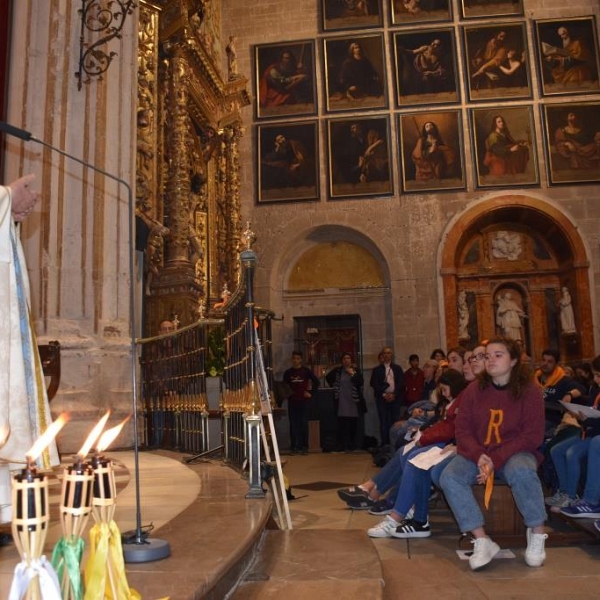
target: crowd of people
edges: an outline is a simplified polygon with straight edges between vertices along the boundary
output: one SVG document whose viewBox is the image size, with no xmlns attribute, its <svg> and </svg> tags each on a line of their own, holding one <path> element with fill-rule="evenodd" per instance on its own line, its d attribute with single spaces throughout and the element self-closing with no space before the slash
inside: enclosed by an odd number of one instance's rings
<svg viewBox="0 0 600 600">
<path fill-rule="evenodd" d="M 544 349 L 538 368 L 533 370 L 518 340 L 501 337 L 468 348 L 454 347 L 446 353 L 436 348 L 422 368 L 417 354 L 410 354 L 406 370 L 394 362 L 393 349 L 385 346 L 369 379 L 379 419 L 380 450 L 387 448 L 389 456 L 372 479 L 337 491 L 339 497 L 350 509 L 366 511 L 383 519 L 366 531 L 371 538 L 425 538 L 431 536 L 428 510 L 430 497 L 442 491 L 462 534 L 470 534 L 474 548 L 468 560 L 473 571 L 489 564 L 501 549 L 486 533 L 484 515 L 474 493 L 474 486 L 483 484 L 486 504 L 492 496 L 494 480 L 508 485 L 526 527 L 525 563 L 533 568 L 544 565 L 547 510 L 576 518 L 598 519 L 595 528 L 600 529 L 600 357 L 573 367 L 561 366 L 558 350 Z M 334 389 L 338 410 L 338 450 L 352 451 L 358 447 L 357 422 L 366 409 L 363 375 L 357 368 L 350 353 L 342 354 L 341 365 L 328 372 L 325 382 Z M 308 368 L 302 386 L 315 389 L 319 382 Z"/>
</svg>

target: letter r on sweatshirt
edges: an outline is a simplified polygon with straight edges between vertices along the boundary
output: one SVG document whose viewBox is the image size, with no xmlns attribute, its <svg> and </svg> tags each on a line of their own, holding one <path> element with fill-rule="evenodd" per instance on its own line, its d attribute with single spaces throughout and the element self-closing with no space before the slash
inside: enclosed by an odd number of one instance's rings
<svg viewBox="0 0 600 600">
<path fill-rule="evenodd" d="M 500 427 L 503 421 L 504 411 L 502 410 L 491 409 L 486 438 L 484 444 L 487 446 L 491 444 L 492 440 L 498 444 L 502 442 L 500 431 Z"/>
</svg>

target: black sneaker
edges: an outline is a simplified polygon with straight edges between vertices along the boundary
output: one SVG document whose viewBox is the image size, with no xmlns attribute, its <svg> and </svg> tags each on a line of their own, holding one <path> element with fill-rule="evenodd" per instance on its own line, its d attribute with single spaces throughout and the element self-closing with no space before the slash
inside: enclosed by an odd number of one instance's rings
<svg viewBox="0 0 600 600">
<path fill-rule="evenodd" d="M 421 538 L 430 537 L 431 535 L 430 527 L 428 521 L 424 523 L 411 519 L 404 519 L 392 534 L 393 537 L 402 539 L 413 538 Z"/>
<path fill-rule="evenodd" d="M 370 494 L 356 485 L 350 487 L 341 489 L 337 491 L 339 498 L 345 502 L 354 501 L 352 500 L 359 499 L 368 498 Z"/>
<path fill-rule="evenodd" d="M 369 510 L 369 514 L 374 515 L 381 516 L 390 515 L 394 508 L 389 506 L 386 500 L 377 500 L 374 504 Z"/>
</svg>

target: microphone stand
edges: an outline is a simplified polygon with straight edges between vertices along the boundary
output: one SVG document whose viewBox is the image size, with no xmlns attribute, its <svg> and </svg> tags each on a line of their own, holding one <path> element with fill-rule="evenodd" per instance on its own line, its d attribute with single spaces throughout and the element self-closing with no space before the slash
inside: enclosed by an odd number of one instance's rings
<svg viewBox="0 0 600 600">
<path fill-rule="evenodd" d="M 0 131 L 26 141 L 31 141 L 39 144 L 63 156 L 97 172 L 125 187 L 128 195 L 129 270 L 130 274 L 129 307 L 131 332 L 131 375 L 133 390 L 134 467 L 135 477 L 136 523 L 135 536 L 123 541 L 123 553 L 125 562 L 134 563 L 144 563 L 162 559 L 170 556 L 170 547 L 168 541 L 159 539 L 147 539 L 147 534 L 143 533 L 142 528 L 139 471 L 138 409 L 136 355 L 135 320 L 135 289 L 134 284 L 135 276 L 134 253 L 135 244 L 133 195 L 131 187 L 126 181 L 55 146 L 36 137 L 28 131 L 16 127 L 0 120 Z"/>
</svg>

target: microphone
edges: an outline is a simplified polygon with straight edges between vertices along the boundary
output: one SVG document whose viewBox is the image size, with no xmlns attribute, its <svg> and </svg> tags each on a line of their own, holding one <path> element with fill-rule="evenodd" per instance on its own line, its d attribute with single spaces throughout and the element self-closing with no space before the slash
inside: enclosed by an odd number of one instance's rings
<svg viewBox="0 0 600 600">
<path fill-rule="evenodd" d="M 26 141 L 29 141 L 34 139 L 31 133 L 23 129 L 18 128 L 3 121 L 0 121 L 0 131 L 12 136 L 17 137 Z"/>
<path fill-rule="evenodd" d="M 136 357 L 135 314 L 135 266 L 134 261 L 135 243 L 133 194 L 131 187 L 127 181 L 34 136 L 29 132 L 0 120 L 0 131 L 23 140 L 35 142 L 117 182 L 126 188 L 128 197 L 129 269 L 130 280 L 129 301 L 129 309 L 131 325 L 131 336 L 130 340 L 131 356 L 131 368 L 134 444 L 135 495 L 136 503 L 136 525 L 135 534 L 124 543 L 123 553 L 125 562 L 138 563 L 150 562 L 168 557 L 170 553 L 169 543 L 165 540 L 153 538 L 147 539 L 148 534 L 143 532 L 141 520 L 140 472 L 139 459 L 138 422 L 138 407 Z"/>
</svg>

